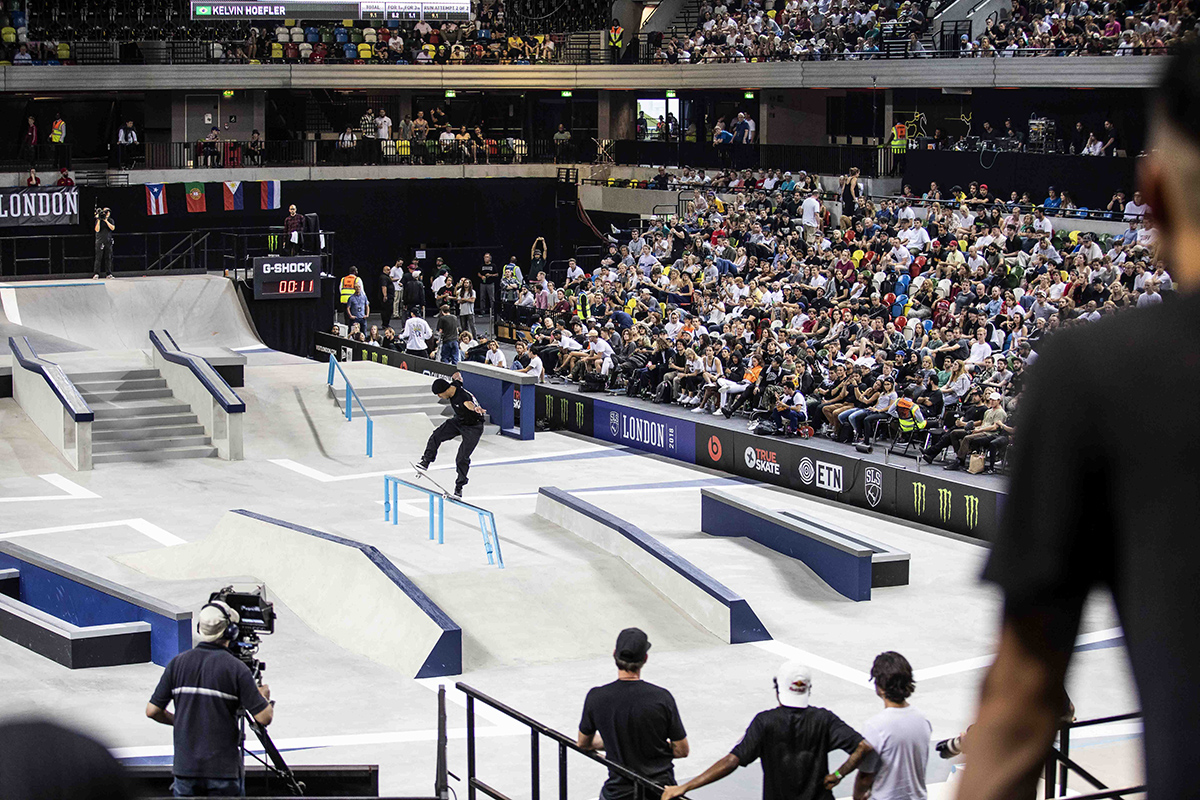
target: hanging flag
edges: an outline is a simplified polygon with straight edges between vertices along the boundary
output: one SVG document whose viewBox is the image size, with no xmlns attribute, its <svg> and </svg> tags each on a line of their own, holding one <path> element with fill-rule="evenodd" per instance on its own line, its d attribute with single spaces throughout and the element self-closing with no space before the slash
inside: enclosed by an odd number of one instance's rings
<svg viewBox="0 0 1200 800">
<path fill-rule="evenodd" d="M 189 182 L 184 184 L 188 212 L 206 212 L 205 188 L 204 184 L 200 182 Z"/>
<path fill-rule="evenodd" d="M 280 199 L 281 183 L 279 180 L 261 181 L 261 205 L 262 209 L 276 209 L 280 208 Z"/>
<path fill-rule="evenodd" d="M 165 184 L 161 183 L 155 184 L 146 184 L 146 191 L 147 211 L 148 215 L 165 215 L 167 211 Z"/>
<path fill-rule="evenodd" d="M 243 210 L 243 195 L 242 182 L 238 181 L 226 181 L 224 184 L 224 210 L 228 211 L 239 210 Z"/>
</svg>

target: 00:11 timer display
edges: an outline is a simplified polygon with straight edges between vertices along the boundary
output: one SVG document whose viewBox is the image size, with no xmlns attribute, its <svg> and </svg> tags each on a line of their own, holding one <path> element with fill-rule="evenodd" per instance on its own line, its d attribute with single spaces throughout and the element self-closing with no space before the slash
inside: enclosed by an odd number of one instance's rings
<svg viewBox="0 0 1200 800">
<path fill-rule="evenodd" d="M 300 296 L 315 296 L 317 289 L 314 280 L 280 280 L 273 286 L 269 284 L 264 284 L 262 290 L 264 295 L 269 294 Z"/>
</svg>

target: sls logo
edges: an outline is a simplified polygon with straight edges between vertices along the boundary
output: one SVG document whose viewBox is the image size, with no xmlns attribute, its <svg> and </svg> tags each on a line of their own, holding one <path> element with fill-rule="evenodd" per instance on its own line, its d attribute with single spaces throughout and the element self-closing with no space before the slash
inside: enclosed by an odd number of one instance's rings
<svg viewBox="0 0 1200 800">
<path fill-rule="evenodd" d="M 719 437 L 716 435 L 712 435 L 708 443 L 708 455 L 711 460 L 715 462 L 720 461 L 722 454 L 722 446 Z"/>
<path fill-rule="evenodd" d="M 883 484 L 883 475 L 881 470 L 875 467 L 868 467 L 865 471 L 865 495 L 868 502 L 871 507 L 877 507 L 882 498 Z"/>
<path fill-rule="evenodd" d="M 621 417 L 619 411 L 612 411 L 610 414 L 610 431 L 613 436 L 619 436 L 621 431 Z"/>
<path fill-rule="evenodd" d="M 762 472 L 775 475 L 780 475 L 780 468 L 775 451 L 750 446 L 745 449 L 744 456 L 747 467 Z"/>
</svg>

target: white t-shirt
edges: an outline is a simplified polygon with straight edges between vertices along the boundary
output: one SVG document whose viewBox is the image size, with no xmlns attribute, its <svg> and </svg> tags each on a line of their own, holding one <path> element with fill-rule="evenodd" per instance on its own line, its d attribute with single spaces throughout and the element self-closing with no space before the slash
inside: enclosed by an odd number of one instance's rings
<svg viewBox="0 0 1200 800">
<path fill-rule="evenodd" d="M 494 351 L 489 349 L 485 356 L 485 364 L 500 368 L 507 368 L 506 358 L 503 351 L 498 348 Z"/>
<path fill-rule="evenodd" d="M 922 713 L 912 706 L 902 708 L 886 708 L 866 722 L 861 732 L 874 750 L 860 765 L 860 771 L 876 775 L 871 792 L 871 800 L 926 800 L 925 772 L 928 760 L 932 726 Z"/>
<path fill-rule="evenodd" d="M 1129 220 L 1134 219 L 1142 215 L 1149 213 L 1150 209 L 1149 204 L 1143 203 L 1139 205 L 1130 200 L 1125 204 L 1124 211 L 1124 219 Z"/>
<path fill-rule="evenodd" d="M 972 342 L 970 349 L 970 354 L 966 363 L 970 363 L 975 364 L 982 363 L 985 358 L 992 355 L 993 351 L 990 345 L 986 342 Z"/>
<path fill-rule="evenodd" d="M 392 120 L 386 114 L 375 119 L 375 126 L 377 134 L 377 138 L 381 139 L 387 139 L 391 137 Z"/>
<path fill-rule="evenodd" d="M 543 363 L 539 356 L 533 354 L 527 366 L 527 374 L 531 374 L 537 376 L 539 381 L 544 378 L 545 372 Z"/>
<path fill-rule="evenodd" d="M 433 336 L 432 330 L 426 321 L 418 317 L 412 317 L 406 322 L 403 330 L 403 334 L 406 339 L 406 345 L 408 350 L 422 350 L 426 348 L 426 340 Z"/>
<path fill-rule="evenodd" d="M 819 223 L 821 204 L 815 197 L 809 196 L 802 202 L 802 224 L 811 227 L 816 227 Z"/>
<path fill-rule="evenodd" d="M 402 291 L 402 283 L 404 272 L 403 267 L 398 266 L 394 266 L 389 270 L 389 275 L 393 284 L 394 291 L 398 294 Z"/>
</svg>

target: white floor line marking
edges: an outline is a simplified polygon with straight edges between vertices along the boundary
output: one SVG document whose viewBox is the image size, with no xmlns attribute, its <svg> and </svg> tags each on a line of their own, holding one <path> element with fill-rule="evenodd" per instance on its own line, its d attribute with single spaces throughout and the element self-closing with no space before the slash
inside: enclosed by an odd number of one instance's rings
<svg viewBox="0 0 1200 800">
<path fill-rule="evenodd" d="M 14 288 L 5 287 L 0 289 L 0 304 L 7 319 L 15 325 L 21 326 L 22 323 Z"/>
<path fill-rule="evenodd" d="M 397 744 L 437 740 L 437 729 L 421 730 L 286 738 L 273 740 L 280 750 L 308 749 L 327 747 Z M 110 748 L 110 752 L 116 759 L 128 759 L 166 757 L 173 755 L 174 749 L 172 745 L 154 745 Z M 501 737 L 527 734 L 527 729 L 520 730 L 492 727 L 476 727 L 475 737 Z M 466 728 L 451 728 L 446 732 L 449 739 L 466 739 Z M 248 750 L 261 753 L 263 748 L 256 743 L 251 747 L 248 742 Z"/>
<path fill-rule="evenodd" d="M 789 645 L 777 640 L 766 641 L 751 643 L 755 647 L 790 660 L 794 659 L 802 661 L 813 669 L 832 676 L 837 677 L 865 688 L 870 685 L 870 677 L 868 673 L 859 671 L 804 650 Z"/>
<path fill-rule="evenodd" d="M 475 714 L 477 718 L 486 720 L 498 729 L 508 730 L 514 733 L 528 732 L 528 728 L 499 711 L 481 702 L 477 701 L 474 706 Z M 466 695 L 455 687 L 453 683 L 454 678 L 435 678 L 415 679 L 415 682 L 423 686 L 436 694 L 440 685 L 445 685 L 447 702 L 466 709 Z"/>
<path fill-rule="evenodd" d="M 380 477 L 412 469 L 406 464 L 385 470 L 334 476 L 314 468 L 303 465 L 289 459 L 273 459 L 269 462 L 321 482 L 338 482 Z M 597 446 L 557 452 L 546 453 L 527 457 L 531 461 L 540 457 L 553 458 L 599 452 L 610 449 L 603 446 Z M 512 461 L 525 459 L 502 458 L 499 459 L 473 460 L 472 466 L 477 467 L 508 463 Z M 430 471 L 454 469 L 453 461 L 445 464 L 431 466 Z"/>
<path fill-rule="evenodd" d="M 67 492 L 69 497 L 83 499 L 93 499 L 101 497 L 60 474 L 54 473 L 48 473 L 37 476 L 58 488 Z"/>
<path fill-rule="evenodd" d="M 990 666 L 994 660 L 995 655 L 987 655 L 948 663 L 937 667 L 914 670 L 914 681 L 926 680 L 986 668 Z M 1123 629 L 1116 627 L 1079 635 L 1076 639 L 1075 645 L 1079 646 L 1097 643 L 1123 637 Z"/>
<path fill-rule="evenodd" d="M 37 535 L 101 529 L 117 527 L 129 527 L 163 545 L 170 546 L 186 543 L 184 540 L 141 518 L 92 523 L 83 523 L 10 532 L 6 533 L 0 533 L 0 541 Z"/>
<path fill-rule="evenodd" d="M 100 496 L 73 482 L 61 475 L 50 473 L 37 476 L 68 493 L 67 494 L 23 496 L 19 497 L 6 497 L 0 498 L 0 503 L 43 501 L 65 501 L 85 499 L 98 499 Z"/>
</svg>

